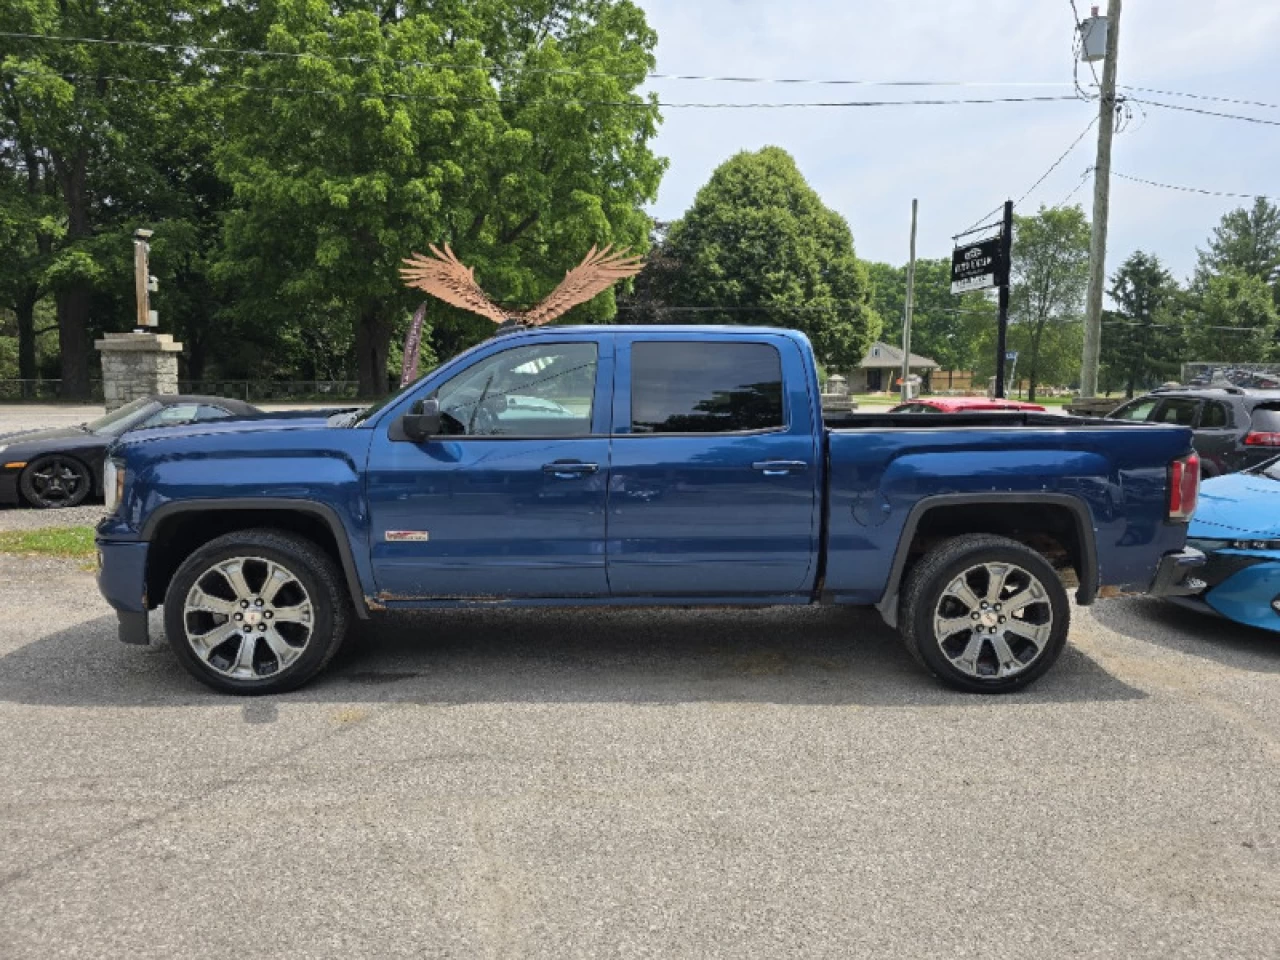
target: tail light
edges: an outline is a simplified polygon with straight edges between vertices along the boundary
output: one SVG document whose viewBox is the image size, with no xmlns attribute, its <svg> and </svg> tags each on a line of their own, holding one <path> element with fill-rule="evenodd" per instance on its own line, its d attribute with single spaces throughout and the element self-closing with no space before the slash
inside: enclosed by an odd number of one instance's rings
<svg viewBox="0 0 1280 960">
<path fill-rule="evenodd" d="M 1266 432 L 1252 431 L 1245 436 L 1244 441 L 1245 445 L 1251 446 L 1280 447 L 1280 432 Z"/>
<path fill-rule="evenodd" d="M 1197 504 L 1200 479 L 1200 461 L 1197 454 L 1192 454 L 1170 462 L 1168 519 L 1173 522 L 1188 522 L 1193 514 Z"/>
</svg>

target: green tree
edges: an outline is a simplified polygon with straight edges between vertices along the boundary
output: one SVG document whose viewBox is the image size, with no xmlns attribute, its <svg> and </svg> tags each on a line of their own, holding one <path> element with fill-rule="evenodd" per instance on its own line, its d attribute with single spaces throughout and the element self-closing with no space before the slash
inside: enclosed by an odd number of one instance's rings
<svg viewBox="0 0 1280 960">
<path fill-rule="evenodd" d="M 199 79 L 200 65 L 181 50 L 64 42 L 8 37 L 0 70 L 0 140 L 14 147 L 6 173 L 35 176 L 40 196 L 50 199 L 55 210 L 29 216 L 36 255 L 21 287 L 51 290 L 56 299 L 61 375 L 66 396 L 86 397 L 89 379 L 90 335 L 115 321 L 131 290 L 128 234 L 134 224 L 162 216 L 150 193 L 159 180 L 152 147 L 155 131 L 171 121 L 174 104 L 190 94 L 182 84 Z M 198 42 L 210 4 L 200 0 L 134 0 L 124 3 L 11 0 L 0 8 L 0 31 L 70 37 L 115 37 L 169 44 Z"/>
<path fill-rule="evenodd" d="M 308 0 L 275 0 L 235 21 L 236 41 L 288 54 L 244 65 L 237 79 L 247 88 L 229 95 L 226 136 L 217 153 L 219 171 L 234 190 L 234 209 L 226 221 L 226 258 L 219 275 L 237 294 L 242 323 L 252 316 L 283 326 L 315 309 L 345 312 L 352 324 L 357 374 L 364 396 L 386 392 L 391 339 L 420 300 L 399 281 L 400 258 L 431 243 L 450 243 L 496 301 L 527 305 L 549 292 L 594 242 L 645 249 L 649 222 L 641 207 L 654 198 L 664 165 L 648 148 L 658 121 L 656 104 L 635 92 L 654 65 L 655 35 L 630 0 L 486 0 L 482 3 L 398 4 L 359 2 L 333 7 Z M 430 316 L 436 353 L 446 356 L 490 332 L 492 323 L 434 304 Z M 572 312 L 578 320 L 607 320 L 616 309 L 611 291 Z"/>
<path fill-rule="evenodd" d="M 1176 376 L 1184 345 L 1180 329 L 1174 318 L 1179 291 L 1177 283 L 1155 255 L 1137 251 L 1129 256 L 1112 277 L 1109 295 L 1117 307 L 1105 317 L 1102 344 L 1102 361 L 1107 365 L 1109 376 L 1123 385 L 1127 397 L 1133 397 L 1135 389 L 1144 389 Z"/>
<path fill-rule="evenodd" d="M 1197 282 L 1208 277 L 1234 271 L 1260 280 L 1270 288 L 1276 303 L 1280 306 L 1280 208 L 1265 197 L 1258 197 L 1251 208 L 1239 208 L 1224 215 L 1209 241 L 1207 250 L 1198 250 Z"/>
<path fill-rule="evenodd" d="M 917 260 L 913 303 L 912 352 L 933 358 L 943 370 L 973 370 L 979 362 L 979 351 L 986 330 L 995 326 L 996 308 L 980 291 L 957 295 L 951 294 L 951 262 L 949 258 Z M 907 268 L 871 262 L 868 267 L 873 290 L 871 304 L 884 323 L 881 338 L 895 345 L 901 345 L 906 291 Z"/>
<path fill-rule="evenodd" d="M 719 166 L 683 218 L 672 225 L 664 253 L 674 259 L 667 302 L 680 305 L 725 307 L 725 311 L 700 312 L 699 321 L 711 323 L 779 323 L 794 327 L 808 334 L 821 361 L 836 367 L 858 364 L 879 332 L 880 321 L 869 302 L 870 285 L 866 267 L 857 259 L 849 226 L 840 215 L 824 206 L 785 150 L 767 146 L 758 152 L 741 152 Z"/>
<path fill-rule="evenodd" d="M 1185 315 L 1189 353 L 1196 360 L 1235 362 L 1261 362 L 1280 358 L 1280 318 L 1271 291 L 1262 279 L 1234 268 L 1228 268 L 1221 273 L 1204 277 L 1197 281 Z"/>
<path fill-rule="evenodd" d="M 1078 375 L 1079 353 L 1071 357 L 1071 346 L 1082 341 L 1081 321 L 1088 280 L 1090 227 L 1080 206 L 1042 208 L 1031 217 L 1015 216 L 1010 291 L 1010 345 L 1020 351 L 1019 374 L 1028 380 L 1028 400 L 1035 401 L 1037 387 L 1042 383 L 1065 384 Z"/>
</svg>

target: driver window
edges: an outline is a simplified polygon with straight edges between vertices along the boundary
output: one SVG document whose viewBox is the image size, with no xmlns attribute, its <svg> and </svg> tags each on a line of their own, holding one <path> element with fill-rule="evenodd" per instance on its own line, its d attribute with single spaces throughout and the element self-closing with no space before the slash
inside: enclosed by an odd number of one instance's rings
<svg viewBox="0 0 1280 960">
<path fill-rule="evenodd" d="M 1148 398 L 1139 400 L 1121 408 L 1110 415 L 1112 418 L 1139 421 L 1146 421 L 1157 404 L 1157 400 Z"/>
<path fill-rule="evenodd" d="M 593 343 L 543 343 L 509 349 L 479 362 L 441 385 L 433 395 L 440 402 L 442 435 L 458 436 L 559 437 L 590 435 L 597 366 L 597 346 Z"/>
</svg>

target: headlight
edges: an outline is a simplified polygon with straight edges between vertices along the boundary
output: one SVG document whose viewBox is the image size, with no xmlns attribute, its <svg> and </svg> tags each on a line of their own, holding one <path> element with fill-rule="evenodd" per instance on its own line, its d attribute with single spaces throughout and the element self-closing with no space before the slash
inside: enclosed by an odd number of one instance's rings
<svg viewBox="0 0 1280 960">
<path fill-rule="evenodd" d="M 103 486 L 105 503 L 107 513 L 113 513 L 121 503 L 126 477 L 126 472 L 124 464 L 113 459 L 109 459 L 105 461 Z"/>
</svg>

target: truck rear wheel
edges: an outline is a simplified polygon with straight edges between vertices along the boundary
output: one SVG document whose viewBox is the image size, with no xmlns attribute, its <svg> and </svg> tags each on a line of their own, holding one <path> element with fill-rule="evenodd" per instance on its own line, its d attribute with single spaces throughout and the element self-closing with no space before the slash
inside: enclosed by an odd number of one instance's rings
<svg viewBox="0 0 1280 960">
<path fill-rule="evenodd" d="M 328 664 L 341 645 L 348 621 L 349 604 L 343 579 L 334 561 L 313 542 L 297 535 L 269 529 L 252 529 L 229 533 L 200 547 L 179 567 L 166 591 L 164 617 L 166 635 L 181 664 L 197 679 L 219 691 L 243 695 L 269 694 L 293 689 L 308 681 Z"/>
<path fill-rule="evenodd" d="M 1059 657 L 1067 639 L 1070 616 L 1069 598 L 1056 572 L 1039 553 L 1016 541 L 992 535 L 967 535 L 948 540 L 929 551 L 910 572 L 904 593 L 900 621 L 903 641 L 913 657 L 946 684 L 969 692 L 1000 693 L 1020 689 L 1047 671 Z"/>
</svg>

